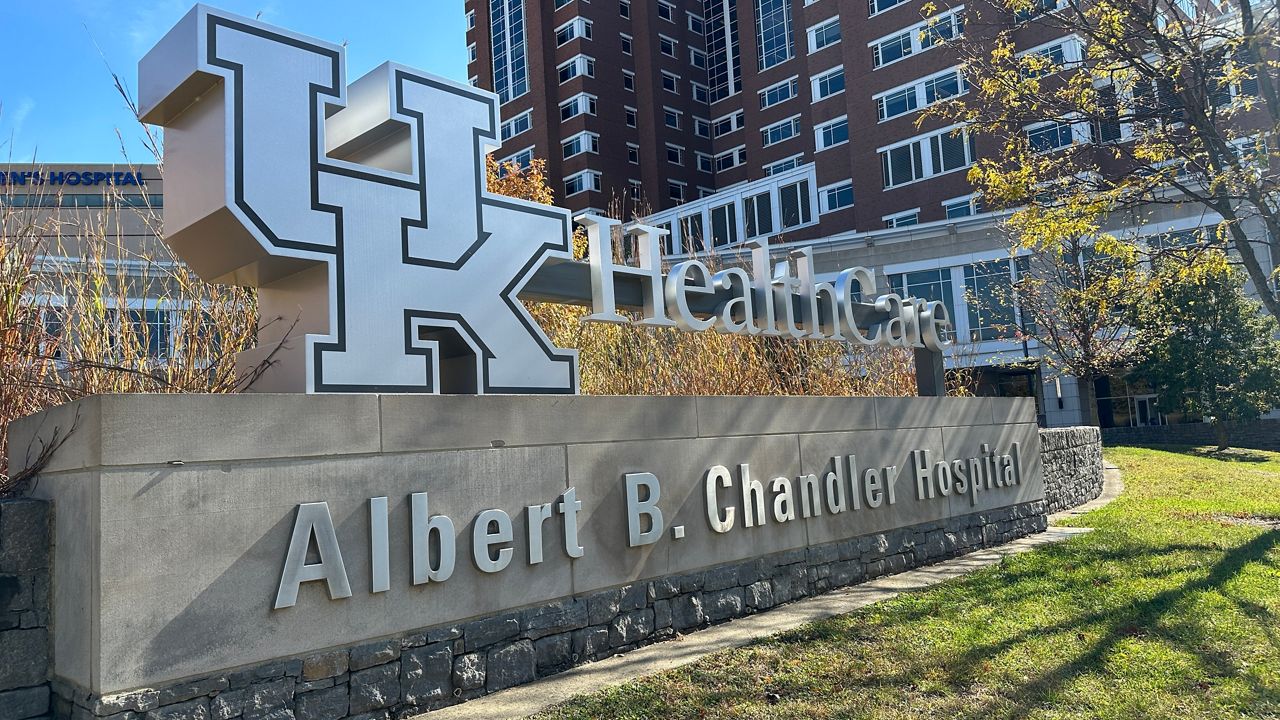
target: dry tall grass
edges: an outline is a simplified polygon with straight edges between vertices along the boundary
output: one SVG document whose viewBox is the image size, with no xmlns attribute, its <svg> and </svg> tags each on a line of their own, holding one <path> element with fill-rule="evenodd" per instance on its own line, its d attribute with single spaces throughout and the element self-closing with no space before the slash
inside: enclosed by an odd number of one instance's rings
<svg viewBox="0 0 1280 720">
<path fill-rule="evenodd" d="M 101 207 L 76 207 L 46 186 L 9 186 L 0 197 L 0 448 L 7 448 L 7 422 L 83 396 L 105 393 L 233 392 L 243 383 L 234 370 L 234 354 L 253 344 L 257 321 L 255 299 L 250 290 L 204 283 L 182 265 L 162 241 L 160 209 L 150 206 L 147 195 L 126 197 L 110 186 L 103 190 Z M 9 474 L 7 456 L 0 456 L 0 495 L 17 490 L 24 477 Z M 12 448 L 14 454 L 38 455 L 40 448 Z"/>
</svg>

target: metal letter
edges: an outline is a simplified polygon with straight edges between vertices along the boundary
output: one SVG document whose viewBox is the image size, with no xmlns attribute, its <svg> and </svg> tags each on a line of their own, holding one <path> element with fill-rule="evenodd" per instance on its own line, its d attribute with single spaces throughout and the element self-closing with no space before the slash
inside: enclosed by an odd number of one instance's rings
<svg viewBox="0 0 1280 720">
<path fill-rule="evenodd" d="M 443 582 L 450 577 L 454 569 L 456 553 L 454 524 L 449 517 L 443 515 L 429 516 L 428 493 L 420 492 L 411 494 L 411 526 L 413 569 L 413 584 L 417 585 L 429 582 Z M 439 561 L 437 566 L 433 568 L 431 560 L 431 535 L 434 530 L 439 542 Z"/>
<path fill-rule="evenodd" d="M 543 560 L 543 539 L 542 535 L 543 523 L 552 515 L 552 506 L 550 503 L 538 505 L 527 506 L 527 531 L 529 564 L 540 564 Z"/>
<path fill-rule="evenodd" d="M 496 558 L 491 553 L 491 548 L 495 545 L 512 542 L 513 536 L 511 520 L 507 513 L 499 509 L 487 509 L 479 513 L 475 518 L 473 532 L 473 558 L 478 569 L 487 573 L 496 573 L 507 567 L 515 551 L 510 547 L 499 548 Z M 496 530 L 490 531 L 490 525 L 497 525 Z"/>
<path fill-rule="evenodd" d="M 325 580 L 330 599 L 348 598 L 352 594 L 329 509 L 326 502 L 299 504 L 274 607 L 278 609 L 295 606 L 301 582 Z M 316 564 L 306 564 L 306 554 L 314 535 L 320 561 Z"/>
<path fill-rule="evenodd" d="M 582 502 L 576 499 L 576 491 L 575 487 L 569 487 L 563 495 L 558 507 L 564 518 L 564 546 L 566 554 L 572 558 L 578 558 L 584 556 L 584 549 L 578 542 L 577 514 L 583 506 Z"/>
<path fill-rule="evenodd" d="M 653 473 L 641 472 L 639 473 L 627 473 L 624 477 L 627 501 L 627 521 L 629 546 L 633 547 L 655 543 L 661 538 L 664 530 L 664 521 L 662 511 L 657 505 L 661 497 L 661 491 L 659 481 Z M 642 518 L 649 518 L 649 531 L 642 530 Z M 647 497 L 642 501 L 639 496 L 639 490 L 642 486 L 646 489 Z"/>
<path fill-rule="evenodd" d="M 620 225 L 619 221 L 594 215 L 585 214 L 577 217 L 576 221 L 586 229 L 588 237 L 588 258 L 591 266 L 593 312 L 586 320 L 616 323 L 628 323 L 628 319 L 617 312 L 614 289 L 616 275 L 630 275 L 640 277 L 644 291 L 644 317 L 638 324 L 656 326 L 671 326 L 675 324 L 666 317 L 663 301 L 663 285 L 659 241 L 665 231 L 648 226 L 634 225 L 627 228 L 626 233 L 635 237 L 638 245 L 639 267 L 614 263 L 612 229 Z"/>
<path fill-rule="evenodd" d="M 371 559 L 372 593 L 387 592 L 390 588 L 389 536 L 388 519 L 388 500 L 386 496 L 373 498 L 369 500 L 371 540 Z"/>
<path fill-rule="evenodd" d="M 728 488 L 732 486 L 732 478 L 730 472 L 725 466 L 716 465 L 708 470 L 704 483 L 704 489 L 706 504 L 706 513 L 711 529 L 717 533 L 725 533 L 732 529 L 735 519 L 735 508 L 731 507 L 725 508 L 722 517 L 718 501 L 717 486 Z"/>
<path fill-rule="evenodd" d="M 714 285 L 710 279 L 711 273 L 704 264 L 696 260 L 687 260 L 673 266 L 667 277 L 665 288 L 666 304 L 675 308 L 675 326 L 681 330 L 691 332 L 708 330 L 716 323 L 715 314 L 704 320 L 697 317 L 690 311 L 687 293 L 692 292 L 707 295 L 714 295 Z M 693 285 L 689 285 L 689 272 L 696 270 L 698 278 Z"/>
</svg>

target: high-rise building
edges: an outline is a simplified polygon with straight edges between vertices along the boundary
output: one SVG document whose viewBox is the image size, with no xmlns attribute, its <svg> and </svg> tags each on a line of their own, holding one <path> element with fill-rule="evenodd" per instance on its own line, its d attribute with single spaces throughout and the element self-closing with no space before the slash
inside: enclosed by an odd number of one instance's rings
<svg viewBox="0 0 1280 720">
<path fill-rule="evenodd" d="M 1082 419 L 1076 379 L 1055 376 L 1041 364 L 1047 350 L 1016 335 L 1022 311 L 1008 300 L 1023 261 L 1011 259 L 1009 241 L 997 224 L 1008 213 L 984 208 L 965 173 L 977 158 L 1003 150 L 924 110 L 934 103 L 969 91 L 950 39 L 1014 26 L 1020 52 L 1041 54 L 1060 66 L 1081 61 L 1084 51 L 1078 37 L 1056 35 L 1048 26 L 1016 22 L 1014 15 L 982 3 L 982 22 L 964 0 L 940 0 L 926 22 L 919 0 L 474 0 L 466 0 L 471 83 L 501 95 L 503 124 L 499 158 L 523 161 L 543 156 L 559 204 L 579 212 L 592 209 L 629 220 L 634 215 L 669 231 L 664 251 L 668 256 L 715 251 L 730 262 L 741 261 L 745 242 L 767 240 L 776 255 L 809 246 L 820 280 L 855 264 L 879 269 L 883 285 L 902 294 L 946 302 L 959 342 L 947 365 L 972 369 L 980 394 L 1035 395 L 1044 425 L 1074 424 Z M 1209 228 L 1222 219 L 1194 205 L 1163 205 L 1111 218 L 1107 231 L 1155 241 Z M 1103 425 L 1163 424 L 1152 391 L 1124 378 L 1102 378 L 1094 386 Z M 1124 132 L 1118 123 L 1085 125 L 1048 122 L 1028 128 L 1029 139 L 1044 152 L 1082 141 L 1113 142 Z M 1036 9 L 1049 12 L 1065 7 L 1065 0 L 1036 0 Z"/>
<path fill-rule="evenodd" d="M 974 142 L 936 119 L 915 125 L 923 107 L 966 90 L 953 52 L 936 49 L 964 30 L 965 7 L 958 3 L 936 14 L 926 28 L 918 2 L 871 0 L 867 4 L 825 0 L 467 0 L 471 82 L 500 94 L 504 121 L 500 158 L 521 161 L 545 156 L 561 204 L 576 210 L 605 209 L 612 198 L 625 198 L 645 215 L 683 206 L 678 218 L 698 216 L 672 238 L 672 252 L 693 250 L 700 237 L 718 245 L 783 234 L 790 241 L 974 215 L 978 209 L 964 172 L 975 156 Z"/>
</svg>

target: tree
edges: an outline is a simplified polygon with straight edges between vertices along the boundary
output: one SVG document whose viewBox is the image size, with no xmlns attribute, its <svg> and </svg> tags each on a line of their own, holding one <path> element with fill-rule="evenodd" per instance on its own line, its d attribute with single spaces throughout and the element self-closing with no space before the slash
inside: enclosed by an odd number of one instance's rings
<svg viewBox="0 0 1280 720">
<path fill-rule="evenodd" d="M 1227 448 L 1231 426 L 1254 419 L 1280 404 L 1280 341 L 1276 340 L 1278 328 L 1275 319 L 1262 313 L 1260 304 L 1244 295 L 1238 273 L 1224 271 L 1207 274 L 1195 280 L 1175 280 L 1161 284 L 1140 310 L 1141 323 L 1156 338 L 1139 370 L 1157 388 L 1161 409 L 1166 412 L 1180 411 L 1201 415 L 1215 425 L 1219 450 Z"/>
<path fill-rule="evenodd" d="M 1140 359 L 1144 344 L 1141 331 L 1132 324 L 1132 309 L 1149 288 L 1151 279 L 1138 261 L 1121 246 L 1100 247 L 1090 240 L 1069 236 L 1063 238 L 1052 248 L 1020 258 L 1018 279 L 1008 297 L 995 299 L 1007 307 L 1018 306 L 1022 317 L 1015 334 L 1016 339 L 1036 341 L 1049 352 L 1044 359 L 1056 372 L 1076 377 L 1084 425 L 1099 425 L 1095 383 L 1096 379 L 1124 371 Z"/>
<path fill-rule="evenodd" d="M 964 82 L 930 111 L 966 126 L 966 132 L 988 151 L 968 172 L 988 207 L 1016 208 L 1008 222 L 1019 247 L 1062 254 L 1076 238 L 1093 238 L 1113 256 L 1160 255 L 1164 249 L 1103 232 L 1112 221 L 1130 228 L 1155 221 L 1164 206 L 1190 204 L 1211 215 L 1212 230 L 1196 237 L 1206 265 L 1190 264 L 1186 275 L 1220 271 L 1225 248 L 1242 268 L 1269 314 L 1280 318 L 1280 165 L 1275 146 L 1280 120 L 1277 74 L 1280 3 L 1251 0 L 992 0 L 993 4 L 969 9 L 966 38 L 953 42 L 962 60 Z M 923 32 L 934 43 L 956 34 L 937 20 Z M 1026 54 L 1018 50 L 1051 38 L 1064 39 Z"/>
</svg>

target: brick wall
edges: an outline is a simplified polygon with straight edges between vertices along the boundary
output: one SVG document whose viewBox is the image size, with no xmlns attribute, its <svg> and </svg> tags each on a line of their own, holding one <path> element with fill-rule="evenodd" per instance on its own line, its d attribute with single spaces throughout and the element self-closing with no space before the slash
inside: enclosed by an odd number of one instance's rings
<svg viewBox="0 0 1280 720">
<path fill-rule="evenodd" d="M 47 680 L 49 652 L 48 622 L 49 616 L 50 512 L 47 502 L 25 499 L 0 500 L 0 720 L 23 720 L 48 716 L 50 708 L 50 689 Z"/>
<path fill-rule="evenodd" d="M 1216 445 L 1217 439 L 1213 425 L 1206 423 L 1189 423 L 1172 425 L 1116 428 L 1107 428 L 1102 431 L 1103 440 L 1110 445 L 1134 444 L 1141 445 Z M 1263 450 L 1280 451 L 1280 419 L 1270 419 L 1251 422 L 1234 427 L 1228 433 L 1229 444 L 1234 447 Z"/>
<path fill-rule="evenodd" d="M 1040 435 L 1046 506 L 1049 514 L 1060 512 L 1080 505 L 1099 496 L 1103 485 L 1101 438 L 1098 428 L 1084 426 L 1041 430 Z"/>
</svg>

